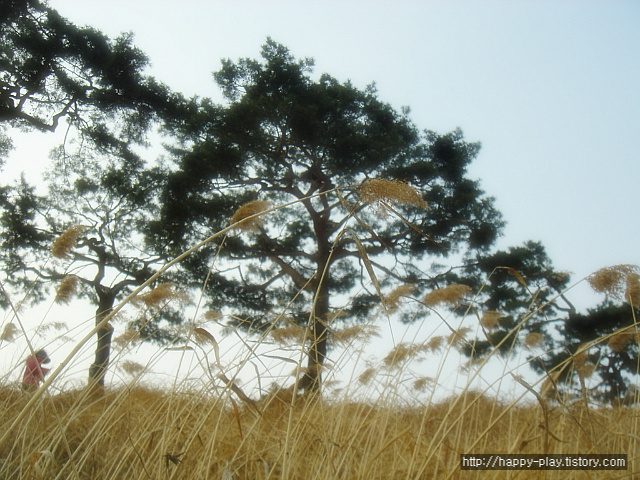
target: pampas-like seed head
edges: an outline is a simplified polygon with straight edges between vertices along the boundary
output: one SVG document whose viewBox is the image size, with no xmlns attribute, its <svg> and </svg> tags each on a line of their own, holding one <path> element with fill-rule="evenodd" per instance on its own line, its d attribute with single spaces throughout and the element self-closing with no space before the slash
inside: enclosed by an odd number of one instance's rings
<svg viewBox="0 0 640 480">
<path fill-rule="evenodd" d="M 164 283 L 159 285 L 146 294 L 140 295 L 134 299 L 133 303 L 142 303 L 147 307 L 157 307 L 162 303 L 177 298 L 184 299 L 180 291 L 177 290 L 177 285 L 173 283 Z"/>
<path fill-rule="evenodd" d="M 236 229 L 246 231 L 254 231 L 259 230 L 263 223 L 262 216 L 251 217 L 267 210 L 273 205 L 271 201 L 255 200 L 239 207 L 231 218 L 230 223 Z"/>
<path fill-rule="evenodd" d="M 622 332 L 613 335 L 608 339 L 607 345 L 614 351 L 620 353 L 626 350 L 627 346 L 635 339 L 635 334 Z"/>
<path fill-rule="evenodd" d="M 580 346 L 577 350 L 573 357 L 573 362 L 575 371 L 579 377 L 583 378 L 587 378 L 591 376 L 595 370 L 595 365 L 589 361 L 587 350 L 584 346 Z"/>
<path fill-rule="evenodd" d="M 395 346 L 387 355 L 383 360 L 383 361 L 388 368 L 398 367 L 400 365 L 422 353 L 426 353 L 430 348 L 424 344 L 410 344 L 402 342 Z"/>
<path fill-rule="evenodd" d="M 634 307 L 640 307 L 640 275 L 637 273 L 632 273 L 627 276 L 626 282 L 625 299 L 628 303 Z"/>
<path fill-rule="evenodd" d="M 502 317 L 502 313 L 497 311 L 486 311 L 480 319 L 480 324 L 485 328 L 489 330 L 495 328 L 499 325 L 501 317 Z"/>
<path fill-rule="evenodd" d="M 53 256 L 57 258 L 68 258 L 72 249 L 76 246 L 79 239 L 88 229 L 89 227 L 82 225 L 75 225 L 69 228 L 54 240 L 51 251 Z"/>
<path fill-rule="evenodd" d="M 11 342 L 11 341 L 15 340 L 16 337 L 18 333 L 18 329 L 15 325 L 14 323 L 10 323 L 6 324 L 0 336 L 0 340 Z"/>
<path fill-rule="evenodd" d="M 404 297 L 410 296 L 415 290 L 416 286 L 413 284 L 404 284 L 397 287 L 386 296 L 383 299 L 383 304 L 386 308 L 388 313 L 394 313 L 399 308 L 400 304 L 400 299 Z"/>
<path fill-rule="evenodd" d="M 423 301 L 427 306 L 434 306 L 441 303 L 456 304 L 465 296 L 472 294 L 472 289 L 466 285 L 458 284 L 453 284 L 446 287 L 434 290 L 426 295 Z"/>
<path fill-rule="evenodd" d="M 116 346 L 120 348 L 124 348 L 131 345 L 135 344 L 136 342 L 140 340 L 140 335 L 138 331 L 131 328 L 127 328 L 122 334 L 116 337 L 111 341 Z"/>
<path fill-rule="evenodd" d="M 447 342 L 455 348 L 460 348 L 467 344 L 466 335 L 471 331 L 471 327 L 461 327 L 451 333 L 448 337 Z"/>
<path fill-rule="evenodd" d="M 120 368 L 127 373 L 132 376 L 137 376 L 145 370 L 144 366 L 136 362 L 130 360 L 126 360 L 120 363 Z"/>
<path fill-rule="evenodd" d="M 594 291 L 608 295 L 617 298 L 623 298 L 627 285 L 627 281 L 629 277 L 639 272 L 640 268 L 635 265 L 622 264 L 614 266 L 602 268 L 588 277 L 587 281 Z"/>
<path fill-rule="evenodd" d="M 78 277 L 74 275 L 67 275 L 61 282 L 58 287 L 56 291 L 55 302 L 61 304 L 68 304 L 69 302 L 76 292 L 78 281 Z"/>
<path fill-rule="evenodd" d="M 420 392 L 425 392 L 427 388 L 427 386 L 432 385 L 434 382 L 432 378 L 428 377 L 423 377 L 416 379 L 413 383 L 413 389 Z"/>
<path fill-rule="evenodd" d="M 300 344 L 304 341 L 306 335 L 306 331 L 304 328 L 294 325 L 278 328 L 271 330 L 270 334 L 273 340 L 277 343 L 281 345 Z"/>
<path fill-rule="evenodd" d="M 377 370 L 373 367 L 369 367 L 363 372 L 359 375 L 358 380 L 362 385 L 366 385 L 367 384 L 376 376 Z"/>
<path fill-rule="evenodd" d="M 207 310 L 203 315 L 204 321 L 207 322 L 211 322 L 219 320 L 223 317 L 222 313 L 216 310 Z"/>
<path fill-rule="evenodd" d="M 580 378 L 588 378 L 592 376 L 595 371 L 595 366 L 593 363 L 587 362 L 583 364 L 582 365 L 576 366 L 576 372 Z"/>
<path fill-rule="evenodd" d="M 366 343 L 374 336 L 379 336 L 379 328 L 373 325 L 356 325 L 333 332 L 331 339 L 334 343 L 344 345 L 342 346 L 347 346 L 353 343 L 354 341 L 359 340 Z"/>
<path fill-rule="evenodd" d="M 446 339 L 442 336 L 434 336 L 436 337 L 431 337 L 427 343 L 426 343 L 428 350 L 432 352 L 436 352 L 441 349 Z"/>
<path fill-rule="evenodd" d="M 525 338 L 523 342 L 524 347 L 529 350 L 536 348 L 542 344 L 543 338 L 543 334 L 538 332 L 530 332 Z"/>
<path fill-rule="evenodd" d="M 400 180 L 371 179 L 364 182 L 358 187 L 358 191 L 361 201 L 367 205 L 373 205 L 382 213 L 387 213 L 388 207 L 384 204 L 407 204 L 426 209 L 427 205 L 417 189 Z"/>
</svg>

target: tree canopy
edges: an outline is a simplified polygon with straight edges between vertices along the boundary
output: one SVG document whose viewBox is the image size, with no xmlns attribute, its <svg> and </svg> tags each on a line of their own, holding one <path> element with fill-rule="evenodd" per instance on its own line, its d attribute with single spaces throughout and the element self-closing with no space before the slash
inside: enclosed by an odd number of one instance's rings
<svg viewBox="0 0 640 480">
<path fill-rule="evenodd" d="M 144 141 L 146 129 L 155 116 L 165 114 L 175 116 L 178 103 L 168 88 L 142 72 L 148 64 L 148 58 L 132 44 L 132 34 L 124 34 L 113 41 L 92 27 L 78 27 L 61 16 L 41 0 L 3 0 L 0 17 L 0 123 L 23 128 L 51 132 L 57 129 L 63 119 L 89 139 L 98 143 L 138 141 Z"/>
<path fill-rule="evenodd" d="M 478 316 L 481 334 L 460 344 L 472 359 L 496 350 L 505 355 L 523 346 L 543 345 L 544 353 L 529 356 L 534 368 L 569 386 L 576 376 L 582 381 L 590 368 L 598 372 L 600 397 L 609 400 L 627 395 L 630 379 L 638 375 L 638 350 L 629 330 L 636 324 L 637 299 L 621 306 L 608 300 L 583 316 L 566 298 L 570 275 L 556 271 L 541 244 L 534 241 L 499 251 L 492 249 L 505 224 L 493 201 L 467 171 L 481 145 L 466 140 L 460 130 L 442 134 L 417 128 L 406 109 L 398 111 L 380 99 L 374 84 L 362 89 L 326 74 L 315 75 L 311 58 L 296 59 L 285 46 L 268 39 L 258 59 L 224 60 L 214 77 L 226 100 L 220 105 L 207 98 L 187 100 L 143 72 L 149 62 L 127 33 L 112 41 L 94 28 L 75 26 L 40 0 L 6 0 L 0 10 L 0 120 L 0 157 L 12 147 L 7 127 L 54 132 L 64 123 L 93 147 L 69 154 L 63 146 L 54 156 L 59 162 L 49 175 L 47 196 L 40 196 L 26 180 L 0 188 L 2 263 L 9 283 L 18 288 L 29 288 L 34 302 L 42 298 L 56 282 L 66 281 L 71 271 L 97 305 L 96 322 L 112 309 L 115 300 L 150 276 L 156 263 L 177 255 L 201 239 L 232 224 L 230 233 L 186 257 L 174 275 L 186 285 L 202 287 L 211 304 L 227 313 L 228 324 L 256 333 L 289 325 L 302 330 L 308 363 L 294 385 L 313 392 L 319 388 L 332 337 L 343 325 L 365 321 L 382 311 L 409 323 L 433 312 L 437 304 L 449 302 L 457 314 Z M 160 166 L 143 161 L 133 145 L 144 144 L 155 121 L 162 121 L 171 163 Z M 98 346 L 90 377 L 101 384 L 107 366 L 111 332 L 107 327 L 98 333 Z M 42 263 L 42 254 L 66 231 L 73 243 L 65 265 Z M 149 318 L 135 323 L 144 337 L 166 342 L 169 337 Z M 637 270 L 621 268 L 629 286 L 637 284 Z M 398 309 L 399 297 L 411 298 L 416 308 Z"/>
<path fill-rule="evenodd" d="M 142 285 L 166 259 L 144 248 L 142 233 L 144 226 L 157 211 L 157 199 L 162 177 L 158 168 L 143 168 L 128 159 L 97 152 L 97 158 L 61 156 L 49 169 L 46 195 L 40 195 L 23 180 L 12 187 L 5 187 L 0 203 L 3 208 L 0 217 L 0 261 L 7 276 L 3 282 L 18 291 L 29 292 L 28 300 L 36 303 L 55 291 L 57 302 L 68 303 L 77 298 L 87 298 L 96 308 L 95 322 L 98 326 L 112 310 L 116 302 L 123 299 L 134 287 Z M 175 323 L 183 319 L 170 309 L 166 308 L 147 319 L 144 311 L 132 321 L 130 327 L 139 339 L 163 342 L 175 339 L 169 331 L 158 327 L 161 319 Z M 113 326 L 106 324 L 97 333 L 96 357 L 89 373 L 89 380 L 102 386 L 109 361 Z M 168 300 L 178 292 L 172 287 L 165 284 L 163 300 Z"/>
<path fill-rule="evenodd" d="M 637 318 L 640 305 L 640 267 L 633 265 L 618 265 L 602 268 L 586 279 L 594 291 L 606 295 L 604 301 L 583 313 L 572 311 L 558 324 L 555 333 L 547 336 L 547 348 L 544 354 L 532 360 L 533 367 L 540 373 L 550 373 L 557 383 L 554 390 L 556 397 L 567 391 L 572 391 L 582 396 L 610 403 L 639 401 L 638 380 L 640 373 L 640 337 Z M 593 380 L 593 386 L 588 393 L 585 387 L 587 379 Z"/>
<path fill-rule="evenodd" d="M 75 132 L 68 138 L 79 139 L 78 145 L 91 147 L 69 152 L 67 142 L 56 151 L 54 164 L 45 182 L 48 195 L 42 197 L 24 177 L 17 184 L 0 186 L 1 261 L 8 285 L 28 291 L 31 302 L 40 301 L 55 285 L 68 291 L 72 283 L 80 281 L 79 293 L 95 301 L 97 324 L 108 314 L 116 301 L 134 285 L 140 285 L 151 275 L 152 267 L 161 258 L 144 251 L 141 231 L 147 215 L 157 204 L 153 199 L 159 184 L 159 169 L 147 167 L 133 148 L 133 144 L 144 144 L 152 127 L 163 118 L 179 119 L 178 108 L 184 103 L 181 97 L 144 73 L 148 58 L 132 44 L 132 34 L 125 34 L 113 41 L 94 28 L 76 26 L 40 0 L 11 0 L 2 2 L 0 11 L 0 128 L 4 128 L 0 144 L 0 155 L 6 154 L 12 145 L 8 127 L 53 132 L 62 126 Z M 90 379 L 102 385 L 108 364 L 111 329 L 107 326 L 99 331 L 96 358 L 90 372 Z M 68 242 L 70 251 L 62 254 L 71 263 L 64 266 L 50 260 L 50 250 L 56 236 Z M 141 327 L 145 336 L 160 339 L 164 334 L 143 321 Z"/>
<path fill-rule="evenodd" d="M 280 319 L 309 327 L 309 362 L 300 386 L 314 388 L 327 354 L 328 333 L 340 322 L 365 318 L 379 305 L 381 289 L 411 282 L 423 291 L 445 280 L 446 272 L 430 267 L 429 258 L 460 257 L 488 249 L 501 231 L 502 221 L 492 201 L 465 171 L 479 150 L 479 144 L 466 142 L 459 130 L 444 135 L 419 131 L 404 112 L 398 112 L 380 100 L 373 85 L 363 90 L 325 74 L 314 80 L 311 59 L 296 60 L 285 47 L 269 39 L 262 51 L 262 61 L 243 59 L 237 62 L 226 60 L 214 76 L 229 102 L 221 107 L 205 100 L 197 106 L 197 113 L 175 129 L 181 145 L 173 149 L 177 167 L 169 177 L 163 197 L 162 219 L 151 226 L 149 233 L 157 245 L 180 250 L 191 239 L 227 226 L 234 211 L 242 207 L 253 213 L 272 205 L 287 205 L 248 225 L 238 225 L 246 232 L 226 237 L 222 253 L 238 267 L 225 271 L 212 271 L 207 290 L 218 305 L 226 306 L 234 312 L 232 323 L 260 331 Z M 216 252 L 213 247 L 186 260 L 195 281 L 203 282 L 208 258 Z M 373 285 L 361 284 L 360 270 L 368 272 Z M 349 295 L 349 302 L 337 301 L 340 295 Z"/>
</svg>

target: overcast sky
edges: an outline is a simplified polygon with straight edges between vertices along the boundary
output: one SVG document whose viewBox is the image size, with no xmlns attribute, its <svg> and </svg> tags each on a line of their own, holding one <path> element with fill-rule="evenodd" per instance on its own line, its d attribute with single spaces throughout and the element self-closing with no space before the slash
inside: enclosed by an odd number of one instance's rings
<svg viewBox="0 0 640 480">
<path fill-rule="evenodd" d="M 480 141 L 484 147 L 470 170 L 496 202 L 508 223 L 501 248 L 531 239 L 542 241 L 558 269 L 573 272 L 576 281 L 601 267 L 621 263 L 640 263 L 638 244 L 640 205 L 637 189 L 640 178 L 639 138 L 640 128 L 640 2 L 636 1 L 324 1 L 259 1 L 53 0 L 49 3 L 72 22 L 94 26 L 112 37 L 128 30 L 135 33 L 135 43 L 151 58 L 150 74 L 188 96 L 197 95 L 222 99 L 210 73 L 220 68 L 221 58 L 257 57 L 267 36 L 287 46 L 296 57 L 314 57 L 317 75 L 326 72 L 342 81 L 350 79 L 358 88 L 376 82 L 380 98 L 395 107 L 410 106 L 416 126 L 444 133 L 460 126 L 469 141 Z"/>
</svg>

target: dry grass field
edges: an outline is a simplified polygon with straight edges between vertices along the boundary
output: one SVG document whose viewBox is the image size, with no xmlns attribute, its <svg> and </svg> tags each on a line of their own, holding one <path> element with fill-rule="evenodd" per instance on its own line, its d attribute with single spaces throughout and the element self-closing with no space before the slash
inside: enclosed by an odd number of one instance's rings
<svg viewBox="0 0 640 480">
<path fill-rule="evenodd" d="M 16 382 L 0 379 L 0 480 L 199 480 L 466 479 L 640 479 L 640 412 L 636 390 L 635 406 L 600 405 L 590 401 L 583 382 L 582 396 L 553 401 L 545 396 L 544 378 L 532 386 L 505 367 L 503 375 L 526 389 L 525 395 L 496 397 L 474 390 L 471 381 L 447 399 L 435 394 L 407 399 L 399 386 L 401 374 L 387 369 L 386 381 L 364 396 L 352 385 L 334 395 L 299 395 L 290 389 L 272 389 L 270 394 L 247 392 L 225 375 L 217 342 L 208 331 L 193 324 L 187 337 L 207 343 L 218 374 L 195 384 L 177 377 L 167 386 L 151 388 L 145 380 L 144 366 L 138 367 L 119 351 L 109 368 L 128 371 L 134 378 L 103 389 L 52 387 L 54 379 L 94 335 L 95 329 L 79 342 L 37 393 L 24 393 Z M 461 470 L 461 454 L 628 454 L 626 470 Z M 443 361 L 462 335 L 459 328 L 445 337 L 433 337 L 422 343 L 398 341 L 380 365 L 392 369 L 408 369 L 409 359 L 425 352 L 438 355 Z M 260 339 L 301 345 L 300 333 L 286 327 L 273 329 Z M 466 293 L 455 286 L 431 292 L 424 301 L 436 304 Z M 352 352 L 360 348 L 346 338 L 371 336 L 373 324 L 342 333 Z M 350 381 L 364 385 L 375 374 L 373 366 Z M 414 377 L 407 371 L 416 391 L 426 378 Z M 390 305 L 399 300 L 400 292 L 391 300 L 383 299 Z M 231 364 L 247 364 L 248 359 L 235 359 Z M 625 342 L 639 338 L 626 333 Z M 258 356 L 254 347 L 247 349 L 250 355 Z M 435 393 L 440 377 L 430 387 Z M 16 336 L 4 333 L 2 341 Z M 579 368 L 576 354 L 572 368 Z M 139 290 L 121 304 L 130 302 Z M 271 358 L 292 361 L 277 355 Z M 440 371 L 436 364 L 429 371 Z M 612 285 L 609 277 L 604 287 Z"/>
<path fill-rule="evenodd" d="M 288 390 L 254 402 L 240 400 L 233 392 L 215 397 L 201 391 L 161 391 L 142 387 L 122 388 L 101 392 L 71 391 L 52 396 L 43 395 L 29 408 L 28 413 L 0 448 L 0 479 L 250 479 L 435 479 L 482 478 L 599 479 L 638 478 L 640 461 L 640 412 L 637 408 L 585 406 L 581 401 L 572 405 L 508 404 L 471 392 L 422 407 L 402 407 L 391 404 L 316 400 L 302 397 L 294 398 Z M 460 457 L 464 453 L 510 453 L 593 454 L 628 453 L 629 469 L 614 471 L 547 471 L 541 470 L 481 471 L 460 470 Z M 5 387 L 0 390 L 0 431 L 6 432 L 31 398 L 17 389 Z"/>
</svg>

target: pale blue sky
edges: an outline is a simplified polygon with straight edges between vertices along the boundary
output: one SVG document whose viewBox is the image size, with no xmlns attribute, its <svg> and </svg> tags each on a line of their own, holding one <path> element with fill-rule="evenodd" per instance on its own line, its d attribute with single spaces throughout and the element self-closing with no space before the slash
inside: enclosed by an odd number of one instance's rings
<svg viewBox="0 0 640 480">
<path fill-rule="evenodd" d="M 113 37 L 123 31 L 134 31 L 136 44 L 150 57 L 153 66 L 149 73 L 187 95 L 221 97 L 210 74 L 219 68 L 221 58 L 257 57 L 267 35 L 288 46 L 296 57 L 315 57 L 317 74 L 326 72 L 341 80 L 351 79 L 358 88 L 376 81 L 380 98 L 397 108 L 409 105 L 417 127 L 445 132 L 460 126 L 468 140 L 482 142 L 483 148 L 471 171 L 497 203 L 508 223 L 501 246 L 514 245 L 528 239 L 542 240 L 557 268 L 573 272 L 577 280 L 601 267 L 619 263 L 640 263 L 638 247 L 640 206 L 637 188 L 640 177 L 639 138 L 640 126 L 640 1 L 611 1 L 263 1 L 51 0 L 50 4 L 75 23 L 90 24 Z"/>
</svg>

